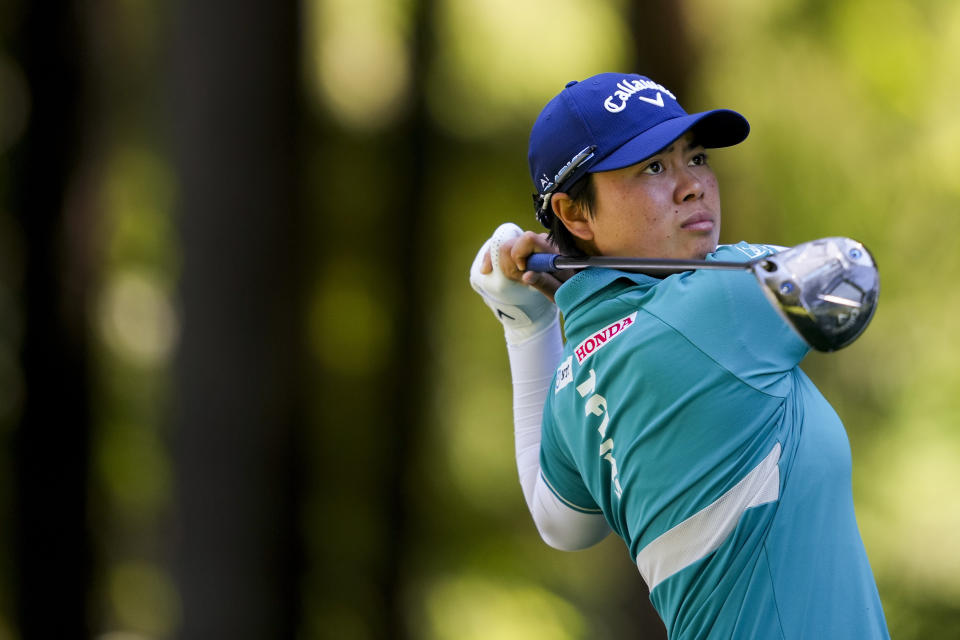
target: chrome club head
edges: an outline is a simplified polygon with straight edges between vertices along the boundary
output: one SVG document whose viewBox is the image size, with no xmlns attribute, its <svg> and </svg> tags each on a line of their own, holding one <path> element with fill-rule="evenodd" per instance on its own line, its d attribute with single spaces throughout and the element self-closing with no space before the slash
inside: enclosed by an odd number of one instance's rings
<svg viewBox="0 0 960 640">
<path fill-rule="evenodd" d="M 852 343 L 867 327 L 875 311 L 879 292 L 879 277 L 876 265 L 871 254 L 860 242 L 844 237 L 830 237 L 801 244 L 753 263 L 752 269 L 768 298 L 787 321 L 812 348 L 825 352 L 835 351 Z"/>
</svg>

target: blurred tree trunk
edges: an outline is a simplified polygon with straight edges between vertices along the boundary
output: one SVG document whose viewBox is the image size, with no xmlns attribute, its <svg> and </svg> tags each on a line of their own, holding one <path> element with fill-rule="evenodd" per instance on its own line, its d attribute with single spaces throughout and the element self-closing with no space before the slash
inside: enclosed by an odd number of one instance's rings
<svg viewBox="0 0 960 640">
<path fill-rule="evenodd" d="M 428 337 L 431 315 L 423 311 L 431 306 L 426 289 L 432 281 L 428 274 L 432 225 L 429 218 L 428 170 L 430 154 L 439 141 L 426 107 L 426 78 L 431 57 L 433 39 L 434 1 L 418 0 L 413 3 L 411 54 L 411 108 L 397 131 L 398 137 L 391 152 L 401 173 L 397 177 L 397 202 L 405 203 L 405 215 L 396 215 L 394 211 L 386 211 L 385 224 L 393 240 L 384 258 L 383 273 L 392 273 L 401 306 L 395 307 L 393 321 L 398 338 L 386 376 L 390 404 L 395 408 L 395 423 L 383 435 L 389 439 L 387 451 L 394 451 L 385 461 L 384 481 L 390 489 L 386 496 L 390 544 L 382 585 L 387 612 L 386 638 L 401 640 L 410 636 L 410 621 L 406 611 L 404 594 L 413 576 L 406 560 L 414 555 L 414 518 L 419 509 L 418 498 L 423 494 L 415 486 L 415 461 L 426 433 L 428 374 Z"/>
<path fill-rule="evenodd" d="M 418 514 L 428 488 L 413 486 L 426 430 L 428 335 L 436 301 L 425 302 L 425 287 L 436 278 L 424 277 L 432 226 L 428 214 L 428 157 L 439 138 L 425 111 L 425 81 L 434 11 L 431 0 L 410 2 L 410 73 L 407 103 L 397 121 L 371 135 L 338 127 L 334 121 L 316 120 L 317 134 L 323 136 L 324 154 L 314 152 L 319 188 L 316 197 L 337 212 L 316 225 L 321 250 L 314 257 L 320 283 L 318 299 L 335 301 L 323 304 L 323 317 L 315 316 L 322 342 L 358 340 L 382 327 L 391 338 L 378 344 L 376 355 L 355 366 L 346 361 L 361 352 L 360 347 L 330 348 L 318 353 L 316 401 L 322 430 L 311 454 L 313 532 L 310 587 L 306 596 L 312 604 L 312 637 L 335 638 L 403 639 L 411 636 L 411 614 L 418 615 L 411 591 L 416 579 Z M 358 309 L 350 308 L 349 300 L 359 300 Z"/>
<path fill-rule="evenodd" d="M 297 442 L 301 420 L 302 286 L 299 237 L 299 46 L 297 2 L 178 2 L 173 13 L 171 111 L 172 140 L 180 190 L 179 222 L 183 262 L 180 288 L 183 328 L 175 366 L 175 427 L 173 449 L 178 510 L 175 573 L 183 605 L 182 638 L 293 638 L 297 632 L 300 599 L 299 462 Z"/>
<path fill-rule="evenodd" d="M 687 4 L 681 0 L 630 0 L 626 7 L 626 15 L 632 36 L 633 48 L 633 68 L 639 73 L 649 77 L 670 89 L 678 98 L 681 104 L 685 105 L 700 55 L 697 45 L 690 36 L 686 18 Z"/>
<path fill-rule="evenodd" d="M 88 213 L 78 195 L 77 180 L 83 119 L 83 75 L 84 45 L 76 3 L 25 3 L 12 48 L 25 73 L 32 107 L 27 129 L 13 152 L 12 208 L 22 230 L 25 255 L 23 290 L 24 328 L 22 358 L 26 392 L 20 423 L 14 435 L 15 512 L 11 526 L 15 528 L 16 612 L 22 638 L 87 638 L 91 632 L 86 609 L 91 569 L 90 537 L 87 524 L 87 489 L 91 420 L 89 397 L 90 384 L 86 312 L 89 290 L 89 221 L 82 218 Z"/>
<path fill-rule="evenodd" d="M 631 0 L 625 8 L 634 47 L 634 61 L 633 68 L 667 87 L 677 96 L 682 105 L 686 105 L 685 97 L 690 95 L 691 83 L 700 54 L 689 36 L 685 15 L 686 7 L 684 2 L 677 0 L 655 0 L 651 2 L 640 0 Z M 647 640 L 666 639 L 666 631 L 663 623 L 650 602 L 648 589 L 639 575 L 624 592 L 632 603 L 640 603 L 636 608 L 635 637 Z"/>
</svg>

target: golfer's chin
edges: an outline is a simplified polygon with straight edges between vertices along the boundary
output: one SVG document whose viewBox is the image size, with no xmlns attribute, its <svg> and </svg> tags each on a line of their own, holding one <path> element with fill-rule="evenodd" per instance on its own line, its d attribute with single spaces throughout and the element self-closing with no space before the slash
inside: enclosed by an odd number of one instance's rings
<svg viewBox="0 0 960 640">
<path fill-rule="evenodd" d="M 712 233 L 708 236 L 694 239 L 691 245 L 688 253 L 685 257 L 691 259 L 704 259 L 707 255 L 716 251 L 718 241 L 717 234 Z"/>
</svg>

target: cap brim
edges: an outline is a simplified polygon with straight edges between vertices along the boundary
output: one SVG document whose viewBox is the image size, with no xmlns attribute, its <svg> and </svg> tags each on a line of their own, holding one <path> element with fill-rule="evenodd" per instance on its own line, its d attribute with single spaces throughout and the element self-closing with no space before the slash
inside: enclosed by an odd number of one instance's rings
<svg viewBox="0 0 960 640">
<path fill-rule="evenodd" d="M 691 129 L 696 129 L 696 142 L 706 148 L 718 148 L 736 145 L 744 140 L 749 133 L 750 127 L 746 119 L 737 112 L 726 109 L 719 109 L 683 116 L 665 121 L 647 130 L 633 138 L 589 167 L 589 172 L 609 171 L 632 165 L 647 159 L 668 146 L 672 142 Z"/>
</svg>

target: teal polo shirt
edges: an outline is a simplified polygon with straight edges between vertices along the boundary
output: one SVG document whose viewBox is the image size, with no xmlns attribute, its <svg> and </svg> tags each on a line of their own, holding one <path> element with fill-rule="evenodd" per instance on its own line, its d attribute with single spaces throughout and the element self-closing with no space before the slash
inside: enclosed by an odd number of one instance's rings
<svg viewBox="0 0 960 640">
<path fill-rule="evenodd" d="M 827 401 L 798 366 L 809 348 L 768 303 L 751 273 L 701 270 L 659 278 L 613 270 L 587 269 L 565 282 L 555 296 L 565 320 L 566 347 L 544 410 L 541 447 L 541 473 L 549 488 L 571 508 L 588 513 L 601 513 L 626 544 L 650 590 L 650 596 L 672 640 L 702 638 L 888 638 L 877 590 L 854 516 L 849 445 L 842 423 Z M 707 259 L 744 262 L 774 252 L 770 247 L 743 243 L 722 247 Z"/>
</svg>

